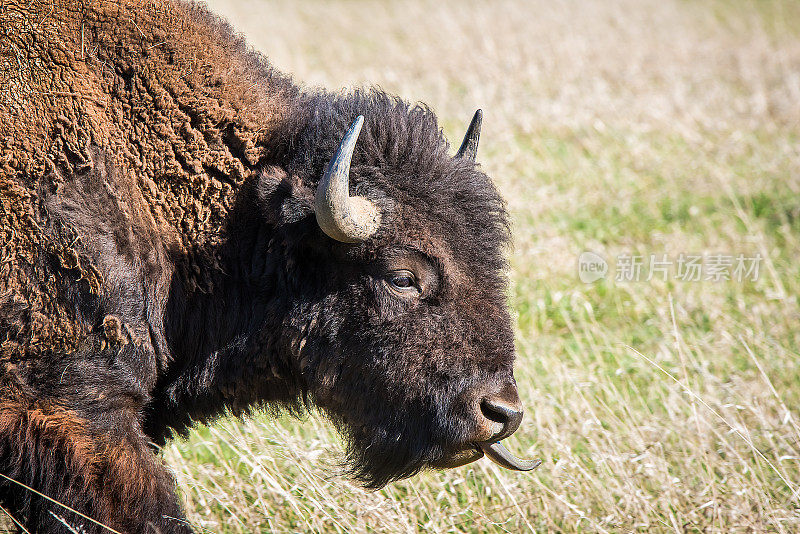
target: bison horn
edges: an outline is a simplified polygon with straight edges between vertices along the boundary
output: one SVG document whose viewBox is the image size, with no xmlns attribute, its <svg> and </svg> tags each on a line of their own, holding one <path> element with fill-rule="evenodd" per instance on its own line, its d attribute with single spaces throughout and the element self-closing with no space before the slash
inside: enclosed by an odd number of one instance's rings
<svg viewBox="0 0 800 534">
<path fill-rule="evenodd" d="M 456 155 L 456 158 L 466 158 L 471 161 L 475 161 L 479 142 L 482 119 L 482 110 L 478 109 L 475 113 L 470 124 L 460 147 Z"/>
<path fill-rule="evenodd" d="M 349 191 L 349 178 L 351 158 L 364 120 L 363 116 L 358 116 L 347 131 L 316 189 L 315 200 L 316 219 L 323 232 L 335 240 L 347 243 L 356 243 L 366 240 L 376 232 L 380 224 L 381 214 L 377 207 L 366 198 L 358 196 L 351 197 Z"/>
</svg>

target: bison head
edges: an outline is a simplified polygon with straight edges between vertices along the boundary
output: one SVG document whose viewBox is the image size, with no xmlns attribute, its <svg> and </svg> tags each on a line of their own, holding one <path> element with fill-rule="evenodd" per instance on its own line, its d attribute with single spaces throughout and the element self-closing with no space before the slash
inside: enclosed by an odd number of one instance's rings
<svg viewBox="0 0 800 534">
<path fill-rule="evenodd" d="M 514 348 L 512 327 L 506 299 L 505 250 L 510 239 L 505 203 L 475 161 L 482 116 L 478 110 L 458 153 L 453 158 L 431 111 L 375 94 L 349 99 L 340 107 L 312 113 L 296 152 L 310 154 L 289 168 L 282 187 L 264 187 L 261 197 L 272 212 L 283 212 L 281 235 L 292 256 L 284 276 L 290 285 L 286 325 L 294 347 L 291 358 L 306 399 L 324 411 L 347 439 L 349 464 L 354 476 L 372 488 L 431 467 L 455 467 L 485 456 L 510 469 L 529 470 L 539 464 L 515 459 L 499 442 L 516 431 L 524 414 L 513 375 Z M 328 162 L 322 167 L 309 162 Z"/>
</svg>

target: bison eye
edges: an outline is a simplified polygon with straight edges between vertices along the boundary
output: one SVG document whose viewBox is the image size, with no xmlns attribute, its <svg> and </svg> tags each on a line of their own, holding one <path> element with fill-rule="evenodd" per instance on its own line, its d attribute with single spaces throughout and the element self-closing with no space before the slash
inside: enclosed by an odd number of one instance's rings
<svg viewBox="0 0 800 534">
<path fill-rule="evenodd" d="M 414 290 L 418 290 L 414 274 L 409 271 L 397 271 L 390 273 L 387 277 L 387 282 L 394 291 L 405 293 Z"/>
</svg>

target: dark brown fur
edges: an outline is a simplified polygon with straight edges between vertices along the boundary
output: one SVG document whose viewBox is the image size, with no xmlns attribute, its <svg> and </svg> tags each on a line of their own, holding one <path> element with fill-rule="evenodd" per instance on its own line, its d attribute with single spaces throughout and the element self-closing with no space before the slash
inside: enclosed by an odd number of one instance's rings
<svg viewBox="0 0 800 534">
<path fill-rule="evenodd" d="M 300 412 L 312 406 L 325 411 L 347 438 L 351 474 L 372 488 L 408 476 L 471 448 L 476 437 L 476 399 L 512 380 L 513 340 L 505 297 L 503 250 L 509 239 L 504 204 L 486 176 L 471 161 L 453 159 L 432 111 L 375 91 L 340 94 L 301 90 L 206 10 L 183 2 L 136 0 L 78 2 L 5 0 L 0 7 L 0 472 L 0 503 L 32 532 L 64 532 L 62 520 L 87 532 L 103 531 L 98 525 L 22 487 L 28 486 L 122 532 L 187 532 L 168 474 L 148 446 L 226 412 L 241 414 L 256 406 Z M 315 186 L 348 125 L 360 113 L 366 117 L 351 168 L 352 191 L 369 197 L 383 212 L 382 228 L 366 243 L 346 246 L 323 235 L 313 216 Z M 424 273 L 429 286 L 416 298 L 398 298 L 387 286 L 387 275 L 399 266 Z"/>
</svg>

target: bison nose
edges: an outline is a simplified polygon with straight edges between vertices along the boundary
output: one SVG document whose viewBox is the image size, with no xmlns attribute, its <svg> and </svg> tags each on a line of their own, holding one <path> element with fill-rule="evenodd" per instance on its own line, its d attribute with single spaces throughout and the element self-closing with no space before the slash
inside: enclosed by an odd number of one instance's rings
<svg viewBox="0 0 800 534">
<path fill-rule="evenodd" d="M 493 422 L 502 425 L 502 429 L 491 437 L 491 441 L 499 441 L 511 435 L 519 428 L 523 415 L 523 409 L 518 395 L 516 386 L 512 383 L 509 383 L 499 391 L 482 399 L 480 406 L 483 416 Z"/>
</svg>

